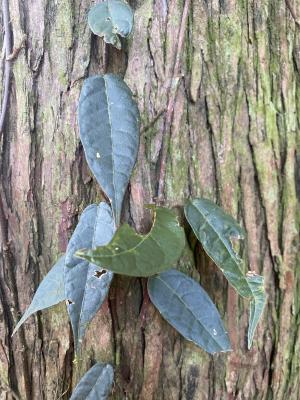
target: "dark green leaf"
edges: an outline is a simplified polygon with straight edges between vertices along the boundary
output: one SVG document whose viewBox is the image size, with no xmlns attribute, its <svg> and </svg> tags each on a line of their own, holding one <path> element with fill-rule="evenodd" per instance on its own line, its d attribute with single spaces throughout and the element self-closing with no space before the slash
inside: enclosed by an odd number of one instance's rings
<svg viewBox="0 0 300 400">
<path fill-rule="evenodd" d="M 105 42 L 114 45 L 116 48 L 121 49 L 121 43 L 118 36 L 127 37 L 131 32 L 133 25 L 133 13 L 131 8 L 126 2 L 118 0 L 108 0 L 97 4 L 90 9 L 88 16 L 88 21 L 90 28 L 94 34 L 103 37 Z"/>
<path fill-rule="evenodd" d="M 70 399 L 71 400 L 106 400 L 110 394 L 113 382 L 114 376 L 114 372 L 112 366 L 108 364 L 97 363 L 84 375 L 76 387 Z"/>
<path fill-rule="evenodd" d="M 99 247 L 94 250 L 83 250 L 77 253 L 78 256 L 92 262 L 97 265 L 103 265 L 108 269 L 119 274 L 134 276 L 149 276 L 167 269 L 177 261 L 183 250 L 185 243 L 185 237 L 184 230 L 180 226 L 176 216 L 171 210 L 160 207 L 151 207 L 154 211 L 154 220 L 152 228 L 148 234 L 144 235 L 139 235 L 127 224 L 122 225 L 117 231 L 112 241 L 106 246 Z"/>
<path fill-rule="evenodd" d="M 93 248 L 96 246 L 107 244 L 112 238 L 115 231 L 115 226 L 110 208 L 108 204 L 102 202 L 98 205 L 94 204 L 87 207 L 83 212 L 68 245 L 66 253 L 65 272 L 65 293 L 74 336 L 75 347 L 77 351 L 81 342 L 88 324 L 92 319 L 105 299 L 113 276 L 112 272 L 103 270 L 99 273 L 99 268 L 88 262 L 81 260 L 74 256 L 75 252 L 79 249 L 87 246 Z"/>
<path fill-rule="evenodd" d="M 139 112 L 130 90 L 123 80 L 115 75 L 109 74 L 102 76 L 96 76 L 86 79 L 81 92 L 79 104 L 79 115 L 80 135 L 87 161 L 99 184 L 110 199 L 117 227 L 119 223 L 123 199 L 137 155 L 139 140 Z"/>
<path fill-rule="evenodd" d="M 148 291 L 151 300 L 165 319 L 180 333 L 187 339 L 193 342 L 211 354 L 218 352 L 225 352 L 231 350 L 230 342 L 217 309 L 203 288 L 195 280 L 176 270 L 172 269 L 153 277 L 148 280 Z"/>
<path fill-rule="evenodd" d="M 251 348 L 254 335 L 257 325 L 262 315 L 266 301 L 266 298 L 264 288 L 264 281 L 263 277 L 252 272 L 248 272 L 247 277 L 248 282 L 250 286 L 253 295 L 253 299 L 250 302 L 250 311 L 248 333 L 248 349 Z"/>
<path fill-rule="evenodd" d="M 61 256 L 58 260 L 48 273 L 44 278 L 38 288 L 29 307 L 25 312 L 13 331 L 13 335 L 16 332 L 29 316 L 36 312 L 50 307 L 64 300 L 65 299 L 64 288 L 64 275 L 63 271 L 65 260 L 65 256 Z"/>
<path fill-rule="evenodd" d="M 244 232 L 234 219 L 220 208 L 210 201 L 206 199 L 195 199 L 188 201 L 185 207 L 185 215 L 196 236 L 201 243 L 205 251 L 220 269 L 231 284 L 241 296 L 248 298 L 252 298 L 252 292 L 243 270 L 243 261 L 234 250 L 233 245 L 233 239 L 244 239 Z"/>
</svg>

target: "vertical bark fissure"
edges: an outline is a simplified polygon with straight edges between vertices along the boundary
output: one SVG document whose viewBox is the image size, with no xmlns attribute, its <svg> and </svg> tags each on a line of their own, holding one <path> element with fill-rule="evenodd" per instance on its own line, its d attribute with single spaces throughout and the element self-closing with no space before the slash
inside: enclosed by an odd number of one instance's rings
<svg viewBox="0 0 300 400">
<path fill-rule="evenodd" d="M 23 34 L 27 34 L 27 48 L 21 51 L 13 63 L 12 87 L 8 117 L 1 152 L 1 196 L 4 216 L 0 223 L 11 253 L 11 260 L 7 259 L 7 252 L 2 251 L 0 293 L 3 317 L 0 321 L 0 332 L 6 335 L 0 351 L 0 381 L 9 378 L 9 385 L 22 398 L 53 400 L 53 394 L 67 398 L 78 379 L 95 360 L 113 362 L 116 368 L 116 384 L 112 398 L 159 400 L 174 398 L 185 400 L 244 398 L 284 400 L 286 393 L 295 400 L 299 394 L 298 361 L 299 340 L 297 292 L 299 288 L 296 229 L 298 218 L 296 199 L 300 197 L 297 151 L 299 130 L 299 30 L 283 2 L 247 0 L 242 2 L 207 1 L 191 3 L 188 30 L 181 52 L 180 71 L 185 75 L 177 89 L 169 132 L 171 138 L 168 148 L 165 179 L 165 200 L 171 206 L 182 206 L 187 195 L 208 197 L 225 206 L 233 215 L 241 218 L 248 234 L 247 264 L 258 272 L 264 272 L 268 294 L 268 304 L 251 352 L 244 347 L 248 316 L 246 308 L 227 295 L 222 278 L 197 245 L 194 254 L 196 261 L 183 259 L 180 266 L 198 279 L 201 271 L 201 282 L 222 310 L 237 310 L 230 318 L 237 349 L 229 356 L 221 355 L 211 360 L 205 353 L 183 340 L 161 318 L 150 304 L 142 322 L 140 305 L 143 297 L 137 280 L 125 281 L 116 276 L 109 298 L 87 331 L 83 359 L 77 364 L 72 364 L 73 352 L 66 314 L 62 306 L 29 320 L 25 328 L 26 336 L 9 337 L 15 322 L 15 312 L 26 308 L 30 301 L 31 291 L 47 271 L 58 252 L 63 250 L 79 213 L 89 203 L 102 197 L 86 165 L 78 137 L 76 109 L 82 79 L 87 75 L 105 71 L 106 58 L 108 71 L 123 73 L 127 66 L 126 81 L 135 93 L 147 131 L 143 131 L 138 166 L 132 177 L 128 198 L 130 222 L 139 230 L 145 230 L 149 219 L 142 205 L 151 201 L 157 183 L 155 167 L 167 116 L 160 118 L 168 103 L 166 88 L 170 82 L 176 58 L 177 39 L 184 3 L 179 0 L 143 0 L 135 3 L 135 28 L 126 54 L 110 48 L 107 58 L 102 41 L 90 35 L 85 21 L 90 2 L 86 0 L 62 0 L 56 4 L 50 1 L 32 7 L 17 0 L 10 2 L 14 38 L 18 44 Z M 5 364 L 2 347 L 9 360 L 9 374 L 5 372 Z M 26 392 L 25 381 L 32 383 L 31 398 Z M 300 14 L 294 1 L 295 16 Z M 225 326 L 229 316 L 225 314 Z"/>
<path fill-rule="evenodd" d="M 2 9 L 4 28 L 4 51 L 5 49 L 4 55 L 5 59 L 4 66 L 5 64 L 4 71 L 4 90 L 1 107 L 0 124 L 0 139 L 3 132 L 4 125 L 8 110 L 9 103 L 10 89 L 11 67 L 11 60 L 8 59 L 11 53 L 12 49 L 12 37 L 10 23 L 9 5 L 8 0 L 2 0 Z"/>
<path fill-rule="evenodd" d="M 176 79 L 181 80 L 179 76 L 182 54 L 184 44 L 185 34 L 187 26 L 190 8 L 191 0 L 185 0 L 183 9 L 182 13 L 182 17 L 177 37 L 178 42 L 175 54 L 174 66 L 172 70 L 171 78 L 168 89 L 168 98 L 166 116 L 162 135 L 161 152 L 159 164 L 159 169 L 158 184 L 157 197 L 159 202 L 164 202 L 164 190 L 166 170 L 167 157 L 168 153 L 171 134 L 171 126 L 173 117 L 174 109 L 178 87 L 179 83 L 175 82 Z M 175 84 L 175 88 L 173 87 Z"/>
</svg>

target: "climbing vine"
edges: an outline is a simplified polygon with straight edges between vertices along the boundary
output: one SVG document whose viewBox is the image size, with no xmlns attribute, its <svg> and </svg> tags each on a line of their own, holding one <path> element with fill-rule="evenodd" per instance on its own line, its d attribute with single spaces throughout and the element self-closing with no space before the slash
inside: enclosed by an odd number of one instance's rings
<svg viewBox="0 0 300 400">
<path fill-rule="evenodd" d="M 183 336 L 211 354 L 231 351 L 230 339 L 217 309 L 204 289 L 193 279 L 176 269 L 186 243 L 185 233 L 175 212 L 162 206 L 164 173 L 160 173 L 158 204 L 148 205 L 153 215 L 153 226 L 147 234 L 141 235 L 126 223 L 121 224 L 123 200 L 138 153 L 140 126 L 139 110 L 130 89 L 121 77 L 113 74 L 88 77 L 83 84 L 79 101 L 78 118 L 81 139 L 87 162 L 108 201 L 89 205 L 83 212 L 67 246 L 66 252 L 55 264 L 40 284 L 30 305 L 16 326 L 14 334 L 28 317 L 37 311 L 50 307 L 65 300 L 72 327 L 76 354 L 80 353 L 80 347 L 87 327 L 107 297 L 114 273 L 138 277 L 148 277 L 148 292 L 151 301 L 165 319 Z M 236 247 L 236 242 L 244 238 L 244 231 L 235 220 L 209 199 L 188 199 L 184 207 L 185 218 L 204 250 L 222 272 L 229 283 L 240 295 L 250 301 L 248 344 L 250 350 L 257 324 L 262 314 L 265 302 L 263 278 L 251 271 L 245 273 L 244 263 Z M 88 23 L 93 33 L 103 37 L 104 41 L 120 49 L 124 39 L 130 35 L 133 27 L 133 13 L 128 4 L 121 0 L 107 0 L 94 6 L 89 12 Z M 114 374 L 112 365 L 98 362 L 85 374 L 73 392 L 71 399 L 105 399 L 109 396 L 113 382 Z M 169 139 L 164 141 L 161 172 L 164 168 Z M 167 106 L 168 116 L 172 112 Z"/>
</svg>

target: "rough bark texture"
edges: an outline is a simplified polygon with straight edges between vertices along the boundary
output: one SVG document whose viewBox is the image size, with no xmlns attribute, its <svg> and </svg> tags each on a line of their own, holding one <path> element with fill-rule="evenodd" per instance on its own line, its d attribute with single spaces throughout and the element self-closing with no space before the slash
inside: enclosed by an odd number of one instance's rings
<svg viewBox="0 0 300 400">
<path fill-rule="evenodd" d="M 193 0 L 190 7 L 179 73 L 173 73 L 184 0 L 139 0 L 132 5 L 135 10 L 135 26 L 133 35 L 122 52 L 103 46 L 102 40 L 92 36 L 86 22 L 86 14 L 93 2 L 86 0 L 10 0 L 10 13 L 15 48 L 27 34 L 26 44 L 13 62 L 10 101 L 5 130 L 1 142 L 1 187 L 0 322 L 0 399 L 66 399 L 82 374 L 97 360 L 110 362 L 115 365 L 116 377 L 112 399 L 166 400 L 295 399 L 300 399 L 300 300 L 300 269 L 297 257 L 299 218 L 299 156 L 296 151 L 299 145 L 300 107 L 300 31 L 286 3 L 291 5 L 300 18 L 300 2 L 279 0 Z M 151 220 L 143 207 L 156 196 L 161 142 L 168 133 L 166 108 L 173 91 L 177 88 L 168 154 L 165 189 L 166 205 L 177 207 L 179 214 L 187 196 L 205 196 L 217 202 L 241 222 L 248 234 L 244 251 L 247 267 L 265 275 L 268 303 L 251 351 L 246 348 L 248 305 L 229 288 L 222 276 L 205 256 L 187 228 L 190 244 L 180 265 L 202 283 L 218 306 L 225 320 L 234 350 L 231 354 L 210 356 L 180 337 L 150 305 L 142 307 L 145 281 L 116 277 L 108 299 L 89 328 L 81 356 L 75 363 L 69 323 L 64 305 L 30 318 L 22 330 L 11 339 L 12 328 L 30 302 L 38 284 L 66 245 L 81 212 L 88 203 L 101 200 L 101 193 L 86 164 L 79 139 L 76 111 L 82 79 L 105 70 L 122 73 L 138 100 L 143 126 L 138 160 L 125 201 L 124 216 L 138 231 L 146 231 Z"/>
</svg>

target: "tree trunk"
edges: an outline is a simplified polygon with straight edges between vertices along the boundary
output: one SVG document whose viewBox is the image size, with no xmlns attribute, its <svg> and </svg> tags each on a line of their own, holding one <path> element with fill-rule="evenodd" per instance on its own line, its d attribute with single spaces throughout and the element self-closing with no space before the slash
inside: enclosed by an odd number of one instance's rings
<svg viewBox="0 0 300 400">
<path fill-rule="evenodd" d="M 187 23 L 181 20 L 185 3 L 181 0 L 139 0 L 132 4 L 135 11 L 134 33 L 122 51 L 104 47 L 102 40 L 92 35 L 87 25 L 86 14 L 92 2 L 85 0 L 35 1 L 9 0 L 10 16 L 15 48 L 27 34 L 25 45 L 13 61 L 9 104 L 4 132 L 1 141 L 1 187 L 0 322 L 0 399 L 48 400 L 67 399 L 79 378 L 96 361 L 111 362 L 115 368 L 115 384 L 111 398 L 149 400 L 300 399 L 300 342 L 299 315 L 300 268 L 297 256 L 299 219 L 298 197 L 300 193 L 298 154 L 300 117 L 300 30 L 295 18 L 300 15 L 300 3 L 292 0 L 192 0 Z M 124 204 L 124 216 L 138 231 L 145 232 L 151 221 L 143 206 L 156 200 L 162 141 L 168 146 L 164 192 L 166 205 L 176 208 L 181 215 L 185 198 L 201 196 L 209 198 L 221 205 L 245 227 L 247 234 L 244 252 L 247 267 L 265 276 L 267 305 L 251 351 L 247 351 L 246 340 L 249 304 L 236 295 L 187 230 L 190 245 L 180 262 L 203 285 L 219 308 L 229 332 L 233 348 L 232 353 L 210 356 L 176 333 L 145 298 L 145 280 L 115 276 L 109 297 L 89 327 L 83 346 L 82 356 L 75 362 L 71 332 L 64 304 L 30 318 L 18 334 L 11 338 L 13 327 L 30 302 L 39 283 L 66 246 L 80 214 L 86 205 L 101 199 L 101 192 L 86 163 L 78 134 L 77 105 L 83 78 L 106 71 L 121 73 L 136 96 L 141 114 L 142 128 L 139 156 Z M 178 44 L 181 24 L 184 37 L 182 50 Z M 167 119 L 172 115 L 170 130 Z M 172 114 L 172 97 L 175 101 Z"/>
</svg>

